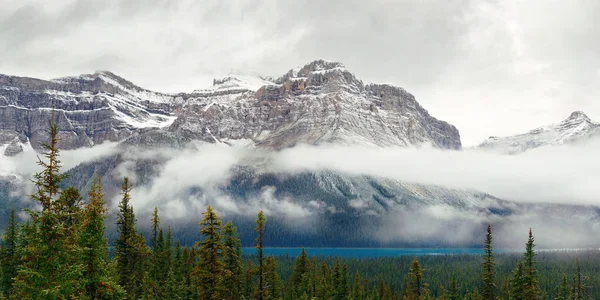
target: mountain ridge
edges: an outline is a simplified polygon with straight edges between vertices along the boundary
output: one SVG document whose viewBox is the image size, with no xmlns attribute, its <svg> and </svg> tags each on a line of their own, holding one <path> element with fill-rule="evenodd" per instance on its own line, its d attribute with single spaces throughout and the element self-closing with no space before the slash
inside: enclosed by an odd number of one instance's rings
<svg viewBox="0 0 600 300">
<path fill-rule="evenodd" d="M 511 136 L 499 137 L 491 137 L 475 147 L 475 149 L 503 154 L 518 154 L 541 147 L 562 145 L 581 142 L 600 135 L 600 124 L 592 120 L 582 111 L 573 111 L 568 117 L 560 122 L 536 128 L 524 133 Z"/>
</svg>

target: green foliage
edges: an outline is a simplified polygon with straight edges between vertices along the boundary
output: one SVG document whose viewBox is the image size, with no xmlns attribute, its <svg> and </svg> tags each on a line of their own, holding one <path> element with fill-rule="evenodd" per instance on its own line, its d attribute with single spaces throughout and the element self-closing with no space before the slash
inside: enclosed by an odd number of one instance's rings
<svg viewBox="0 0 600 300">
<path fill-rule="evenodd" d="M 203 213 L 203 220 L 199 223 L 201 226 L 200 232 L 204 239 L 196 244 L 198 259 L 199 262 L 194 271 L 198 288 L 200 299 L 211 300 L 216 299 L 220 299 L 226 290 L 223 284 L 225 272 L 225 265 L 222 260 L 224 248 L 221 237 L 221 227 L 222 225 L 220 217 L 214 212 L 211 206 L 208 206 L 206 212 Z"/>
<path fill-rule="evenodd" d="M 488 225 L 487 230 L 486 239 L 484 245 L 484 250 L 482 268 L 482 277 L 484 286 L 482 292 L 482 298 L 485 300 L 492 300 L 496 299 L 495 268 L 494 251 L 493 253 L 492 236 L 491 225 Z"/>
<path fill-rule="evenodd" d="M 129 203 L 131 199 L 130 194 L 132 187 L 127 177 L 125 177 L 122 186 L 122 197 L 119 206 L 117 225 L 118 236 L 113 243 L 115 250 L 116 270 L 118 278 L 117 281 L 120 286 L 125 289 L 128 299 L 138 299 L 142 294 L 142 287 L 145 275 L 145 267 L 147 255 L 144 237 L 137 233 L 135 227 L 135 215 L 132 207 Z"/>
<path fill-rule="evenodd" d="M 0 250 L 0 258 L 2 279 L 1 280 L 1 292 L 5 297 L 9 297 L 12 291 L 12 282 L 17 273 L 17 268 L 19 267 L 20 261 L 17 250 L 18 227 L 16 221 L 14 208 L 10 214 L 8 226 L 2 240 L 2 246 Z"/>
<path fill-rule="evenodd" d="M 265 271 L 264 264 L 263 244 L 264 240 L 263 238 L 264 234 L 265 218 L 262 209 L 258 214 L 256 222 L 256 229 L 255 229 L 257 236 L 255 242 L 255 247 L 258 253 L 257 258 L 258 256 L 258 284 L 256 289 L 253 294 L 257 300 L 265 300 L 267 296 L 266 295 L 266 290 L 264 284 Z"/>
<path fill-rule="evenodd" d="M 241 247 L 241 243 L 237 234 L 237 231 L 230 220 L 223 229 L 223 246 L 224 244 L 223 254 L 225 266 L 223 284 L 228 288 L 224 295 L 224 298 L 233 300 L 240 299 L 242 295 L 243 277 L 243 269 Z"/>
</svg>

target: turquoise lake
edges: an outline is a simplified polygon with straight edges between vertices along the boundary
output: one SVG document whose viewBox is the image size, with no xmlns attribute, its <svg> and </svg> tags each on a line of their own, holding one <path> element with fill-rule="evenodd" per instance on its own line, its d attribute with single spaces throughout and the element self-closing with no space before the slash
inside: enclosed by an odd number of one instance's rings
<svg viewBox="0 0 600 300">
<path fill-rule="evenodd" d="M 385 257 L 404 256 L 409 255 L 413 256 L 430 255 L 443 255 L 466 254 L 479 255 L 484 251 L 480 248 L 304 248 L 308 256 L 336 256 L 350 258 L 368 258 Z M 264 248 L 264 255 L 287 256 L 295 257 L 299 255 L 301 248 L 294 247 L 292 248 Z M 243 254 L 251 255 L 256 254 L 256 248 L 246 247 L 242 248 Z M 503 252 L 500 248 L 494 252 Z"/>
</svg>

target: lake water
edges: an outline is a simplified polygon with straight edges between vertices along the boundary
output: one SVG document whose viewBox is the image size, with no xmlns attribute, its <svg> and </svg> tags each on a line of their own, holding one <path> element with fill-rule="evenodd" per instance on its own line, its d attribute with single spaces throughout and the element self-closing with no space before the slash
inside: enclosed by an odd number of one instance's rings
<svg viewBox="0 0 600 300">
<path fill-rule="evenodd" d="M 408 255 L 412 256 L 429 255 L 442 255 L 465 254 L 479 255 L 483 253 L 482 248 L 305 248 L 305 252 L 310 256 L 327 256 L 353 258 L 368 258 L 385 257 L 404 256 Z M 283 248 L 264 248 L 264 255 L 287 256 L 295 257 L 300 254 L 301 248 Z M 256 254 L 256 249 L 250 247 L 242 248 L 243 253 L 249 255 Z M 494 252 L 503 252 L 500 248 Z"/>
</svg>

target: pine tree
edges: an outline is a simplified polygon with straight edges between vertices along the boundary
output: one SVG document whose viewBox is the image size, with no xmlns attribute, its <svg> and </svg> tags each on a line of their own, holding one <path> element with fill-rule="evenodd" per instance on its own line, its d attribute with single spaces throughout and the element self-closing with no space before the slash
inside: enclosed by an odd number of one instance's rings
<svg viewBox="0 0 600 300">
<path fill-rule="evenodd" d="M 524 300 L 535 300 L 539 299 L 540 295 L 540 290 L 538 285 L 536 265 L 535 254 L 534 247 L 535 247 L 534 240 L 531 229 L 530 228 L 528 241 L 526 245 L 526 250 L 524 254 L 524 262 L 523 266 L 524 274 L 523 278 L 524 282 Z"/>
<path fill-rule="evenodd" d="M 162 242 L 159 238 L 162 234 L 160 227 L 160 219 L 158 215 L 158 209 L 159 208 L 155 207 L 152 216 L 151 223 L 152 221 L 151 244 L 152 255 L 151 278 L 149 284 L 157 297 L 161 295 L 159 291 L 161 284 L 161 274 L 165 271 L 161 265 L 160 261 L 162 253 Z"/>
<path fill-rule="evenodd" d="M 310 269 L 310 263 L 303 246 L 300 253 L 294 264 L 293 270 L 290 281 L 290 295 L 293 298 L 297 297 L 295 295 L 299 296 L 306 292 L 308 295 L 308 276 Z"/>
<path fill-rule="evenodd" d="M 86 295 L 91 299 L 113 299 L 123 295 L 123 290 L 109 279 L 106 267 L 107 251 L 107 241 L 104 235 L 106 227 L 105 223 L 106 213 L 106 209 L 99 178 L 95 177 L 90 190 L 88 193 L 90 201 L 85 207 L 83 214 L 82 226 L 78 232 L 78 245 L 82 248 L 80 258 L 84 268 L 82 279 Z"/>
<path fill-rule="evenodd" d="M 201 228 L 200 232 L 203 237 L 202 241 L 198 242 L 195 246 L 198 250 L 199 263 L 195 270 L 196 278 L 197 276 L 200 299 L 207 300 L 221 299 L 226 290 L 223 285 L 224 269 L 224 264 L 222 260 L 223 254 L 223 246 L 221 238 L 221 230 L 222 224 L 219 216 L 213 211 L 211 206 L 207 206 L 207 211 L 203 213 L 203 220 L 200 222 Z"/>
<path fill-rule="evenodd" d="M 244 282 L 243 295 L 244 299 L 251 299 L 252 291 L 253 293 L 254 281 L 254 269 L 255 269 L 250 259 L 248 259 L 246 265 L 244 272 L 245 276 L 244 278 Z"/>
<path fill-rule="evenodd" d="M 58 298 L 75 295 L 81 291 L 81 285 L 78 280 L 81 276 L 82 268 L 80 264 L 73 263 L 78 249 L 72 244 L 70 237 L 74 231 L 72 227 L 64 224 L 64 213 L 56 202 L 60 195 L 60 183 L 67 176 L 60 173 L 61 163 L 59 159 L 58 140 L 58 127 L 54 120 L 54 111 L 49 121 L 50 143 L 42 145 L 45 151 L 44 156 L 47 161 L 38 158 L 38 165 L 43 169 L 34 175 L 34 182 L 36 191 L 30 198 L 41 205 L 41 211 L 26 210 L 29 214 L 31 221 L 26 231 L 27 248 L 23 248 L 24 261 L 17 272 L 13 287 L 17 298 L 36 298 L 43 297 Z"/>
<path fill-rule="evenodd" d="M 265 276 L 264 276 L 265 300 L 278 300 L 282 299 L 282 284 L 279 276 L 277 272 L 278 263 L 274 256 L 268 256 L 265 261 Z"/>
<path fill-rule="evenodd" d="M 332 279 L 331 278 L 329 269 L 326 263 L 322 262 L 318 278 L 317 291 L 317 298 L 320 299 L 329 299 L 329 298 L 332 293 L 331 288 L 331 283 Z"/>
<path fill-rule="evenodd" d="M 586 287 L 585 282 L 587 279 L 582 273 L 580 263 L 578 258 L 576 258 L 576 273 L 573 279 L 573 282 L 571 290 L 571 298 L 574 300 L 581 300 L 586 298 Z"/>
<path fill-rule="evenodd" d="M 2 247 L 0 250 L 0 259 L 2 275 L 1 288 L 2 294 L 7 298 L 12 292 L 13 279 L 16 275 L 20 260 L 17 249 L 17 238 L 18 230 L 14 208 L 10 212 L 9 222 L 2 240 Z"/>
<path fill-rule="evenodd" d="M 439 300 L 446 300 L 446 292 L 444 286 L 441 285 L 439 288 L 440 294 L 438 298 L 436 299 Z"/>
<path fill-rule="evenodd" d="M 493 248 L 492 243 L 492 238 L 491 225 L 488 225 L 484 249 L 482 268 L 482 278 L 484 284 L 482 294 L 484 300 L 495 300 L 496 296 L 495 289 L 496 289 L 495 282 L 495 264 Z"/>
<path fill-rule="evenodd" d="M 136 232 L 135 225 L 135 215 L 132 207 L 129 203 L 131 199 L 130 195 L 132 187 L 127 177 L 125 177 L 122 186 L 122 197 L 119 206 L 117 225 L 118 237 L 113 242 L 115 250 L 115 258 L 117 263 L 116 270 L 118 278 L 118 283 L 126 291 L 128 299 L 137 299 L 141 296 L 142 286 L 145 274 L 144 266 L 147 253 L 144 238 Z"/>
<path fill-rule="evenodd" d="M 240 299 L 242 294 L 243 278 L 243 267 L 241 257 L 241 243 L 237 233 L 237 229 L 233 225 L 230 220 L 223 229 L 223 239 L 224 251 L 223 253 L 225 266 L 224 285 L 228 288 L 223 298 L 233 300 Z"/>
<path fill-rule="evenodd" d="M 362 300 L 363 298 L 363 289 L 361 280 L 360 275 L 357 270 L 355 274 L 354 279 L 354 283 L 352 289 L 351 297 L 350 298 L 354 300 Z"/>
<path fill-rule="evenodd" d="M 258 253 L 258 284 L 257 288 L 254 293 L 255 299 L 260 300 L 265 300 L 265 296 L 264 279 L 265 274 L 264 265 L 263 242 L 263 235 L 264 231 L 265 219 L 262 209 L 258 214 L 256 222 L 256 226 L 255 230 L 257 234 L 257 237 L 255 241 L 255 247 Z"/>
<path fill-rule="evenodd" d="M 524 300 L 525 298 L 526 283 L 525 278 L 525 271 L 523 261 L 518 261 L 516 268 L 513 273 L 513 277 L 510 283 L 511 290 L 510 291 L 510 300 Z"/>
<path fill-rule="evenodd" d="M 568 300 L 572 299 L 571 294 L 571 290 L 570 290 L 566 276 L 563 276 L 563 278 L 559 286 L 557 286 L 556 297 L 553 299 L 558 300 Z"/>
<path fill-rule="evenodd" d="M 332 300 L 339 300 L 346 299 L 348 293 L 347 282 L 347 275 L 343 273 L 346 273 L 346 269 L 340 265 L 340 261 L 339 258 L 336 258 L 336 263 L 334 267 L 332 276 L 333 290 L 333 295 Z"/>
<path fill-rule="evenodd" d="M 414 298 L 418 300 L 423 299 L 424 296 L 428 294 L 428 290 L 423 277 L 424 271 L 421 267 L 416 257 L 415 258 L 412 263 L 409 271 L 408 278 L 410 286 L 410 291 Z"/>
<path fill-rule="evenodd" d="M 456 275 L 453 275 L 451 281 L 448 292 L 449 294 L 449 300 L 459 300 L 462 298 L 461 297 L 458 285 L 457 287 Z"/>
</svg>

